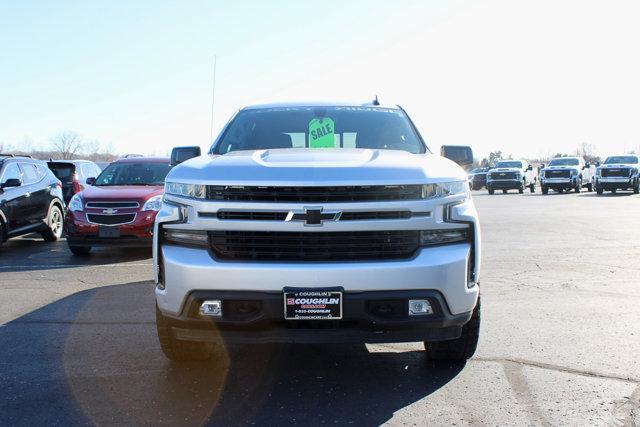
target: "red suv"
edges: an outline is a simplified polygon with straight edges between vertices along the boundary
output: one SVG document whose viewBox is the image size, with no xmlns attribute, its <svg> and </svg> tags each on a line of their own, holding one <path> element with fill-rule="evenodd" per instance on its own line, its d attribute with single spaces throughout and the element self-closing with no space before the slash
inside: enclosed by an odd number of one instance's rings
<svg viewBox="0 0 640 427">
<path fill-rule="evenodd" d="M 164 180 L 171 167 L 169 158 L 146 158 L 136 157 L 121 159 L 112 163 L 94 180 L 90 179 L 92 185 L 73 196 L 69 203 L 66 221 L 67 241 L 71 252 L 77 255 L 88 254 L 92 246 L 134 247 L 151 245 L 154 221 L 157 213 L 161 206 L 164 189 Z"/>
</svg>

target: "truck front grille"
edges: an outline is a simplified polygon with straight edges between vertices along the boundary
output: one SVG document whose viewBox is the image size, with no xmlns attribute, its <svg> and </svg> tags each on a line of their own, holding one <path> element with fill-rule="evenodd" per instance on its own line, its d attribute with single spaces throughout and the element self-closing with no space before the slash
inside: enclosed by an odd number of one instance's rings
<svg viewBox="0 0 640 427">
<path fill-rule="evenodd" d="M 601 171 L 601 176 L 604 177 L 629 177 L 630 175 L 630 169 L 628 168 L 603 168 Z"/>
<path fill-rule="evenodd" d="M 213 231 L 209 232 L 210 245 L 217 258 L 228 260 L 282 261 L 341 261 L 395 259 L 405 259 L 410 257 L 418 250 L 421 232 L 413 230 L 402 231 L 315 232 Z"/>
<path fill-rule="evenodd" d="M 199 217 L 216 217 L 221 220 L 267 221 L 286 221 L 288 212 L 280 211 L 228 211 L 224 210 L 216 213 L 200 212 Z M 339 221 L 377 220 L 389 219 L 393 220 L 402 219 L 409 219 L 413 217 L 426 217 L 430 216 L 430 212 L 413 212 L 406 210 L 401 211 L 360 211 L 342 212 Z"/>
<path fill-rule="evenodd" d="M 552 170 L 546 170 L 545 173 L 545 177 L 548 178 L 570 178 L 570 171 L 569 169 L 563 170 L 556 170 L 550 169 Z"/>
<path fill-rule="evenodd" d="M 310 187 L 238 186 L 210 186 L 206 187 L 208 200 L 224 201 L 284 202 L 307 203 L 356 202 L 410 200 L 418 200 L 422 198 L 422 185 L 390 185 L 368 186 L 330 186 Z"/>
<path fill-rule="evenodd" d="M 517 177 L 516 172 L 493 172 L 490 174 L 490 178 L 494 180 L 510 180 L 517 179 Z"/>
</svg>

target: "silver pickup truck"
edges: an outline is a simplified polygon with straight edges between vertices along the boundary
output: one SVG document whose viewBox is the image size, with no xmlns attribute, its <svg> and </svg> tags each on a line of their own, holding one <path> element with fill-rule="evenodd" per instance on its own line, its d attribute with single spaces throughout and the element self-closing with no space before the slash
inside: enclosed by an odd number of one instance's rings
<svg viewBox="0 0 640 427">
<path fill-rule="evenodd" d="M 469 193 L 466 171 L 451 160 L 431 153 L 404 110 L 399 107 L 340 104 L 276 104 L 243 108 L 227 124 L 207 154 L 187 160 L 173 168 L 166 179 L 164 202 L 155 223 L 154 246 L 158 336 L 165 355 L 173 361 L 210 358 L 212 346 L 233 343 L 341 343 L 424 342 L 430 359 L 465 360 L 473 355 L 478 340 L 480 316 L 479 283 L 480 259 L 480 230 L 477 213 Z M 470 148 L 449 146 L 445 151 L 467 165 L 473 160 Z M 174 164 L 198 154 L 198 147 L 175 148 L 172 156 Z"/>
</svg>

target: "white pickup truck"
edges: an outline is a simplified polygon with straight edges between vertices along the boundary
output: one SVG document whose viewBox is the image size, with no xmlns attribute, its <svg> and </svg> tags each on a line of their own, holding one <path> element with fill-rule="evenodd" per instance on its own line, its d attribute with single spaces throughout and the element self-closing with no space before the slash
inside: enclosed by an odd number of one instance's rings
<svg viewBox="0 0 640 427">
<path fill-rule="evenodd" d="M 186 160 L 173 168 L 166 179 L 164 202 L 155 222 L 154 247 L 158 337 L 165 355 L 174 361 L 210 358 L 212 346 L 233 343 L 343 343 L 424 342 L 429 359 L 466 360 L 474 354 L 479 334 L 480 312 L 480 230 L 477 213 L 469 193 L 466 173 L 456 162 L 432 153 L 402 108 L 351 104 L 272 104 L 244 108 L 228 123 L 207 154 Z M 473 158 L 470 147 L 442 148 L 447 156 L 469 165 Z M 199 150 L 183 146 L 172 151 L 173 164 L 197 154 Z"/>
<path fill-rule="evenodd" d="M 487 181 L 486 186 L 490 195 L 494 195 L 495 190 L 500 190 L 504 193 L 511 189 L 517 189 L 519 193 L 523 193 L 525 188 L 528 187 L 531 193 L 534 193 L 537 181 L 537 175 L 532 166 L 525 160 L 502 160 L 497 162 L 495 166 L 487 172 Z"/>
<path fill-rule="evenodd" d="M 588 163 L 585 163 L 583 159 L 578 157 L 560 157 L 550 160 L 548 166 L 541 169 L 540 174 L 540 182 L 542 193 L 547 194 L 550 189 L 560 192 L 573 190 L 578 194 L 584 186 L 589 192 L 593 191 L 595 184 L 595 178 L 596 166 Z"/>
<path fill-rule="evenodd" d="M 600 195 L 606 190 L 614 193 L 618 190 L 631 190 L 636 194 L 640 193 L 640 156 L 636 155 L 620 155 L 618 156 L 611 156 L 606 159 L 604 163 L 597 168 L 596 175 L 596 186 L 597 194 Z"/>
</svg>

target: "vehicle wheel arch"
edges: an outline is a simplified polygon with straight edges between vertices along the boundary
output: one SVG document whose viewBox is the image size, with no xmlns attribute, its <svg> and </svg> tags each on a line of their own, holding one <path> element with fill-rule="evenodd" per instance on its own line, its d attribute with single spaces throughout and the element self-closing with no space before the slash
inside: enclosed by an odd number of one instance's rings
<svg viewBox="0 0 640 427">
<path fill-rule="evenodd" d="M 0 244 L 8 239 L 8 224 L 7 219 L 3 211 L 0 208 Z"/>
</svg>

